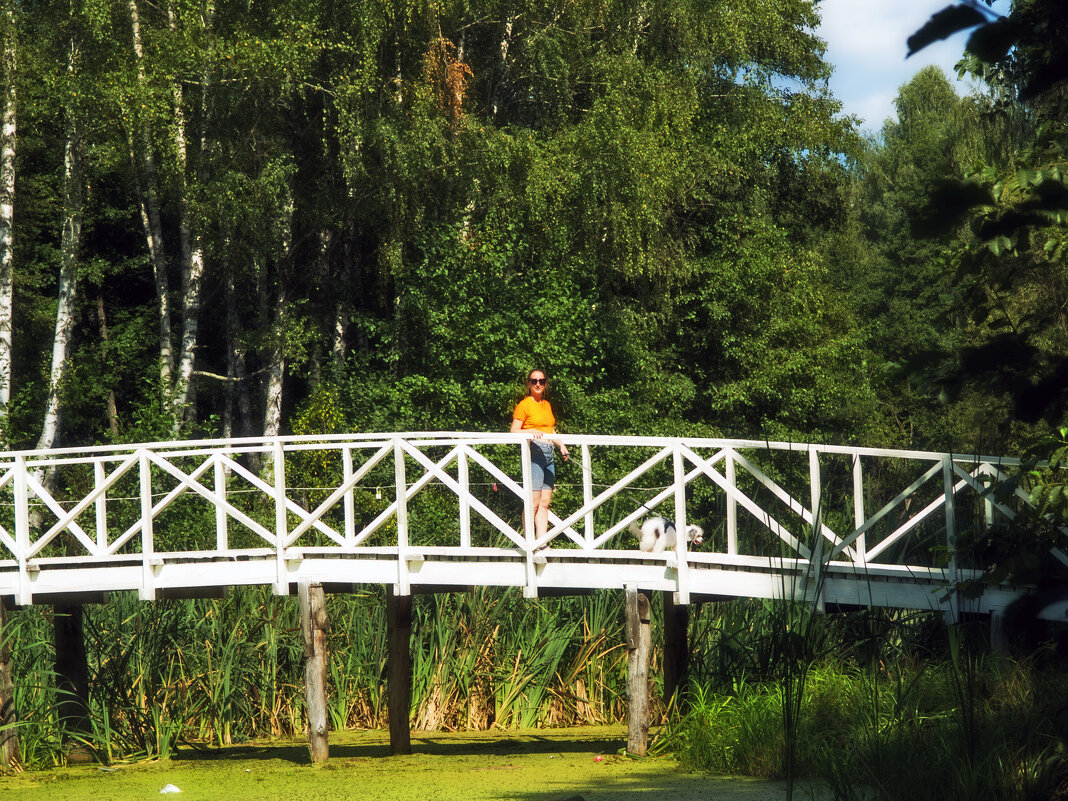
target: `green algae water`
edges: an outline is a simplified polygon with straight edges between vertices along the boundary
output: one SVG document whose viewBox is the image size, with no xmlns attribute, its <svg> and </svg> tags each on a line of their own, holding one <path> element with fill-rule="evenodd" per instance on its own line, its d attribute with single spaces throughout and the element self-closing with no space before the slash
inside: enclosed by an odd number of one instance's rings
<svg viewBox="0 0 1068 801">
<path fill-rule="evenodd" d="M 769 801 L 786 797 L 783 783 L 685 774 L 669 756 L 637 760 L 619 755 L 626 736 L 623 726 L 488 732 L 413 732 L 411 756 L 391 756 L 386 731 L 347 731 L 330 733 L 330 760 L 323 766 L 312 766 L 303 740 L 279 740 L 200 750 L 184 747 L 176 759 L 105 767 L 90 765 L 32 772 L 0 779 L 0 801 L 144 801 L 148 799 L 174 799 L 178 801 L 317 801 L 321 799 L 365 799 L 369 801 L 479 801 L 493 799 L 540 801 L 581 797 L 586 801 L 633 798 L 645 801 Z M 167 784 L 177 788 L 180 794 L 160 794 Z"/>
</svg>

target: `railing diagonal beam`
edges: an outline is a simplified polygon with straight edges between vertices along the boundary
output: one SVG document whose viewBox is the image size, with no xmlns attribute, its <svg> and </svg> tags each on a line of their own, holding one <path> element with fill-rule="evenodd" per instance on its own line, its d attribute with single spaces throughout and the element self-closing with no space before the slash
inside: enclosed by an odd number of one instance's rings
<svg viewBox="0 0 1068 801">
<path fill-rule="evenodd" d="M 946 493 L 943 492 L 900 527 L 868 551 L 869 559 L 875 559 L 881 553 L 894 544 L 919 525 L 925 519 L 938 509 L 946 505 Z M 955 495 L 966 483 L 962 480 L 953 485 L 952 491 Z M 938 470 L 942 471 L 942 465 L 937 465 Z"/>
<path fill-rule="evenodd" d="M 227 463 L 232 471 L 246 480 L 255 488 L 261 490 L 265 496 L 274 499 L 276 503 L 281 503 L 286 513 L 290 513 L 303 520 L 310 517 L 309 512 L 287 496 L 283 486 L 280 490 L 267 483 L 250 471 L 233 460 L 227 459 Z M 321 520 L 312 522 L 316 529 L 325 535 L 340 542 L 344 541 L 343 536 L 336 531 L 325 525 Z M 277 497 L 280 492 L 282 497 Z M 272 539 L 278 535 L 272 535 Z"/>
<path fill-rule="evenodd" d="M 724 476 L 712 467 L 707 465 L 700 456 L 693 454 L 698 470 L 714 481 L 721 489 L 737 502 L 774 534 L 790 547 L 807 559 L 811 557 L 811 551 L 781 523 L 735 486 L 731 485 Z M 689 449 L 684 446 L 684 452 Z"/>
<path fill-rule="evenodd" d="M 863 535 L 934 476 L 939 474 L 942 468 L 941 463 L 935 463 L 922 475 L 869 518 L 855 530 L 841 540 L 832 551 L 830 559 L 834 559 L 845 547 L 853 544 L 859 537 Z M 869 549 L 866 555 L 868 559 L 874 558 L 873 551 Z M 883 549 L 877 548 L 876 553 Z"/>
<path fill-rule="evenodd" d="M 517 533 L 501 518 L 478 499 L 465 490 L 452 476 L 445 472 L 444 467 L 456 458 L 460 450 L 459 446 L 451 450 L 448 456 L 439 463 L 435 463 L 417 448 L 411 444 L 405 442 L 402 446 L 405 452 L 426 469 L 427 475 L 435 477 L 443 484 L 452 490 L 459 497 L 464 494 L 472 510 L 477 512 L 500 531 L 525 549 L 525 544 L 519 538 Z"/>
<path fill-rule="evenodd" d="M 35 556 L 63 530 L 69 531 L 77 540 L 83 544 L 89 553 L 95 555 L 98 549 L 96 544 L 73 519 L 69 519 L 68 512 L 51 495 L 34 475 L 32 471 L 28 471 L 26 477 L 26 484 L 37 496 L 56 516 L 58 521 L 66 520 L 66 524 L 61 527 L 58 523 L 50 528 L 48 532 L 32 543 L 27 559 Z"/>
<path fill-rule="evenodd" d="M 476 464 L 484 469 L 496 480 L 498 484 L 509 490 L 518 498 L 522 499 L 524 495 L 523 487 L 506 473 L 468 445 L 464 445 L 464 451 Z M 561 523 L 561 518 L 550 508 L 549 513 L 549 521 L 554 527 Z M 521 547 L 526 547 L 525 541 Z"/>
<path fill-rule="evenodd" d="M 799 502 L 779 484 L 768 476 L 756 465 L 740 453 L 735 452 L 736 462 L 782 502 L 794 513 L 800 516 L 810 527 L 814 525 L 812 513 L 810 509 Z M 821 521 L 820 528 L 823 537 L 835 545 L 839 545 L 841 541 L 837 534 L 828 526 Z M 850 553 L 850 559 L 855 561 L 855 554 Z M 842 545 L 843 549 L 848 547 Z"/>
<path fill-rule="evenodd" d="M 559 533 L 563 528 L 572 526 L 589 512 L 595 510 L 605 502 L 617 494 L 621 490 L 626 488 L 637 478 L 673 454 L 671 448 L 667 447 L 662 449 L 595 497 L 591 503 L 582 507 L 577 511 L 562 520 L 544 539 L 549 540 L 549 534 L 554 532 Z M 607 537 L 603 536 L 594 540 L 594 547 L 598 547 Z"/>
<path fill-rule="evenodd" d="M 150 451 L 148 459 L 174 477 L 189 489 L 203 497 L 217 507 L 221 507 L 228 515 L 244 525 L 271 545 L 276 545 L 274 534 L 269 530 L 211 490 L 205 487 L 165 460 L 153 461 L 154 454 Z M 114 555 L 142 529 L 140 519 L 129 527 L 109 545 L 104 554 Z M 238 465 L 224 454 L 219 454 L 219 460 L 231 469 Z M 153 517 L 160 511 L 153 507 L 152 511 Z M 212 466 L 210 461 L 201 466 L 207 468 Z"/>
<path fill-rule="evenodd" d="M 346 494 L 358 484 L 360 480 L 390 454 L 393 448 L 392 444 L 386 444 L 381 448 L 333 492 L 312 512 L 297 526 L 290 532 L 287 538 L 287 545 L 291 545 L 305 532 L 321 519 L 324 514 L 345 498 Z M 328 534 L 341 545 L 347 545 L 345 538 Z"/>
</svg>

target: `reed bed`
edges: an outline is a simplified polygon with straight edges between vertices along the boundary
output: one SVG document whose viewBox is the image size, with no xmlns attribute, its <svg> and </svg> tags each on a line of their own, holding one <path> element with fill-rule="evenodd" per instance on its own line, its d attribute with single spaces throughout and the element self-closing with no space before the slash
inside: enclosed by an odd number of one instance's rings
<svg viewBox="0 0 1068 801">
<path fill-rule="evenodd" d="M 84 744 L 103 760 L 168 756 L 184 744 L 228 745 L 251 738 L 289 736 L 304 730 L 303 653 L 296 600 L 254 588 L 236 588 L 219 600 L 167 600 L 144 603 L 131 594 L 115 594 L 108 604 L 85 606 L 85 636 L 89 667 L 89 732 L 75 730 L 58 716 L 51 607 L 33 607 L 13 613 L 6 633 L 15 645 L 16 702 L 22 763 L 28 766 L 59 765 L 72 744 Z M 420 730 L 474 730 L 618 722 L 623 719 L 626 672 L 622 599 L 611 593 L 529 602 L 516 591 L 479 590 L 470 593 L 418 596 L 413 604 L 411 725 Z M 380 587 L 362 592 L 329 596 L 329 716 L 333 728 L 377 728 L 387 726 L 385 595 Z"/>
</svg>

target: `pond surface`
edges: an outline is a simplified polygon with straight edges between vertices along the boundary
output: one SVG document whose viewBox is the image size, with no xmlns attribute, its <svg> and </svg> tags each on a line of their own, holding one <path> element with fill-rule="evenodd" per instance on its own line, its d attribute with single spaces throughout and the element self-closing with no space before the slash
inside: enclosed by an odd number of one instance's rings
<svg viewBox="0 0 1068 801">
<path fill-rule="evenodd" d="M 173 798 L 177 801 L 307 801 L 346 799 L 374 801 L 561 801 L 579 796 L 586 801 L 781 801 L 787 797 L 785 783 L 680 773 L 673 758 L 659 757 L 637 760 L 618 754 L 625 742 L 625 728 L 611 727 L 483 732 L 413 732 L 411 756 L 390 756 L 386 731 L 331 732 L 329 761 L 323 766 L 310 766 L 305 740 L 260 741 L 224 748 L 199 749 L 183 748 L 178 757 L 164 761 L 117 765 L 107 769 L 93 764 L 0 778 L 0 801 L 125 801 Z M 829 794 L 807 786 L 795 789 L 796 799 L 829 799 Z M 168 784 L 180 789 L 180 795 L 159 794 Z"/>
</svg>

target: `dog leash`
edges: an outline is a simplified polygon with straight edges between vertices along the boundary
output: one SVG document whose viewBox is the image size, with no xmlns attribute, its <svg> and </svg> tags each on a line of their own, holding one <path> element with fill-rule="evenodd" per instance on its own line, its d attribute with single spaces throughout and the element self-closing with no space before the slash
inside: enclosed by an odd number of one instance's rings
<svg viewBox="0 0 1068 801">
<path fill-rule="evenodd" d="M 591 483 L 596 482 L 597 478 L 594 474 L 592 467 L 588 467 L 580 461 L 577 461 L 572 458 L 564 459 L 564 464 L 575 462 L 581 470 L 589 476 Z M 633 496 L 633 491 L 626 487 L 621 489 L 621 492 L 626 494 L 630 500 L 635 500 Z M 652 513 L 653 509 L 644 502 L 640 502 L 640 508 Z M 602 486 L 609 486 L 608 484 L 604 484 L 602 479 Z"/>
</svg>

